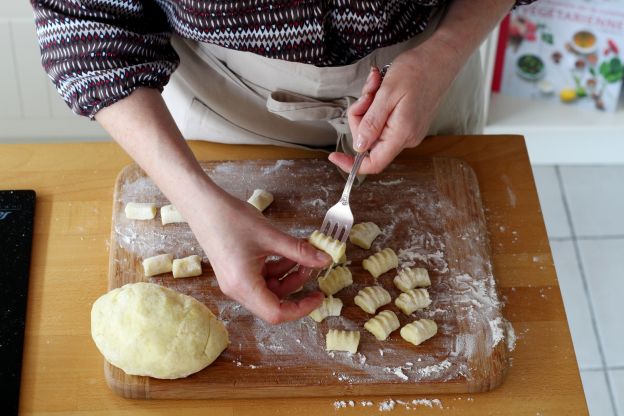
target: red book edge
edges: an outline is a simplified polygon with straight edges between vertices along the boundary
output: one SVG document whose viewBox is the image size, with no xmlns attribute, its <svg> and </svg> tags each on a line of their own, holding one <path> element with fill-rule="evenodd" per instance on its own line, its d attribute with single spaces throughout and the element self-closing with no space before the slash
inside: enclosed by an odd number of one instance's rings
<svg viewBox="0 0 624 416">
<path fill-rule="evenodd" d="M 500 92 L 505 55 L 505 51 L 509 36 L 510 14 L 509 14 L 501 21 L 500 25 L 497 48 L 496 52 L 491 89 L 492 92 Z"/>
</svg>

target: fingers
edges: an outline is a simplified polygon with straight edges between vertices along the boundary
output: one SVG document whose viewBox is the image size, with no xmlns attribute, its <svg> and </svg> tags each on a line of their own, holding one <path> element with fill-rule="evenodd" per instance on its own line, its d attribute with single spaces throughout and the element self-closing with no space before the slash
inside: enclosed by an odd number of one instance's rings
<svg viewBox="0 0 624 416">
<path fill-rule="evenodd" d="M 349 173 L 354 162 L 354 158 L 346 154 L 339 152 L 332 152 L 328 157 L 328 159 L 344 172 Z"/>
<path fill-rule="evenodd" d="M 364 159 L 360 168 L 359 173 L 364 174 L 376 174 L 382 172 L 394 159 L 401 151 L 403 147 L 401 140 L 378 140 L 370 151 L 369 156 Z"/>
<path fill-rule="evenodd" d="M 274 324 L 295 320 L 307 315 L 320 305 L 324 297 L 322 293 L 318 292 L 314 292 L 302 299 L 296 302 L 292 301 L 281 301 L 276 293 L 273 292 L 266 287 L 259 285 L 244 299 L 241 302 L 244 306 L 257 316 L 269 323 Z"/>
<path fill-rule="evenodd" d="M 273 261 L 269 261 L 265 263 L 265 272 L 267 277 L 273 277 L 279 279 L 281 278 L 295 266 L 298 262 L 285 258 L 281 258 Z"/>
<path fill-rule="evenodd" d="M 274 277 L 267 279 L 267 287 L 280 298 L 287 296 L 294 292 L 303 286 L 307 280 L 311 277 L 311 269 L 301 268 L 291 273 L 287 276 L 280 280 Z"/>
<path fill-rule="evenodd" d="M 393 106 L 387 98 L 382 93 L 381 89 L 375 96 L 370 106 L 362 118 L 357 127 L 357 134 L 354 141 L 354 149 L 359 152 L 367 151 L 380 136 L 392 111 Z"/>
<path fill-rule="evenodd" d="M 330 264 L 332 258 L 325 253 L 315 248 L 305 240 L 296 238 L 275 229 L 271 232 L 265 232 L 263 238 L 265 238 L 265 242 L 266 247 L 270 247 L 273 252 L 302 265 L 313 268 L 322 268 Z"/>
</svg>

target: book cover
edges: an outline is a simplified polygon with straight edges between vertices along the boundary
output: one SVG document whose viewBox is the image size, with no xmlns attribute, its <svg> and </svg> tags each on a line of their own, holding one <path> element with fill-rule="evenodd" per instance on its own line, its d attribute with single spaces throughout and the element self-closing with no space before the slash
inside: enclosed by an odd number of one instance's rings
<svg viewBox="0 0 624 416">
<path fill-rule="evenodd" d="M 500 78 L 498 85 L 501 94 L 530 98 L 603 111 L 613 112 L 617 110 L 624 72 L 623 58 L 624 38 L 624 2 L 601 0 L 540 0 L 528 6 L 520 7 L 512 11 L 501 32 L 504 36 L 501 41 L 505 48 L 499 48 L 499 59 Z"/>
</svg>

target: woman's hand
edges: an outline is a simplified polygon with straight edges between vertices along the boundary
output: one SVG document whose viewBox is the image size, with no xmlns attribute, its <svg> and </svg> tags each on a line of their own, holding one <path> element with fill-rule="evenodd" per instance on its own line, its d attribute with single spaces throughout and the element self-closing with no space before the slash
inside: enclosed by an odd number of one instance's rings
<svg viewBox="0 0 624 416">
<path fill-rule="evenodd" d="M 459 65 L 453 62 L 453 54 L 443 52 L 449 48 L 441 45 L 435 47 L 436 41 L 429 40 L 417 47 L 401 54 L 392 64 L 382 82 L 378 71 L 372 71 L 366 84 L 363 89 L 361 98 L 348 109 L 349 124 L 354 138 L 354 149 L 359 152 L 370 150 L 369 156 L 365 158 L 360 169 L 360 173 L 367 174 L 380 173 L 403 149 L 417 146 L 423 140 L 447 90 L 450 86 L 459 69 Z M 329 159 L 343 170 L 349 172 L 353 163 L 353 157 L 340 153 L 331 153 Z"/>
<path fill-rule="evenodd" d="M 283 233 L 274 227 L 251 205 L 233 197 L 216 185 L 205 173 L 182 137 L 158 91 L 146 88 L 140 88 L 127 97 L 97 112 L 96 118 L 147 173 L 187 220 L 200 244 L 207 254 L 222 291 L 268 322 L 275 323 L 297 319 L 308 314 L 319 305 L 323 297 L 320 293 L 312 293 L 297 302 L 281 300 L 300 287 L 308 277 L 303 271 L 295 272 L 280 280 L 295 264 L 316 268 L 324 267 L 331 261 L 329 256 L 317 250 L 308 243 Z M 268 255 L 276 255 L 284 257 L 278 261 L 265 262 Z"/>
<path fill-rule="evenodd" d="M 332 260 L 327 254 L 317 250 L 306 241 L 298 239 L 283 233 L 269 223 L 259 211 L 247 202 L 241 201 L 224 192 L 217 201 L 213 197 L 200 200 L 198 205 L 189 211 L 188 222 L 209 259 L 223 293 L 240 303 L 256 315 L 270 323 L 277 323 L 294 320 L 306 315 L 319 306 L 324 296 L 321 292 L 312 292 L 297 302 L 282 299 L 301 287 L 310 276 L 307 267 L 314 268 L 326 267 Z M 298 270 L 280 279 L 298 263 L 306 267 Z M 267 257 L 272 255 L 281 256 L 279 260 L 265 262 Z"/>
</svg>

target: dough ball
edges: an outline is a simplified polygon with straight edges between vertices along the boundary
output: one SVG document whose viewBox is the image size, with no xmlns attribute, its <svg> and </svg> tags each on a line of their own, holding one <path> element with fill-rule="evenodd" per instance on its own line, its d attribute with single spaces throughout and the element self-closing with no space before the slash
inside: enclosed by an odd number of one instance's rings
<svg viewBox="0 0 624 416">
<path fill-rule="evenodd" d="M 93 340 L 107 361 L 120 368 L 128 374 L 154 377 L 164 379 L 182 378 L 201 370 L 213 362 L 229 344 L 228 333 L 225 327 L 205 305 L 191 297 L 155 284 L 142 282 L 127 285 L 113 290 L 99 298 L 93 305 L 91 313 L 91 331 Z"/>
</svg>

